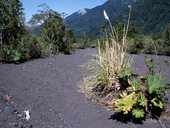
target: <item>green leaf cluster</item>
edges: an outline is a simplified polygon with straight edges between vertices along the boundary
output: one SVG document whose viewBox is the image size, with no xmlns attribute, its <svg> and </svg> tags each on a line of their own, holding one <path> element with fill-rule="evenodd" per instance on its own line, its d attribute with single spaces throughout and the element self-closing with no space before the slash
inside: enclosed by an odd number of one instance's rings
<svg viewBox="0 0 170 128">
<path fill-rule="evenodd" d="M 115 107 L 119 110 L 123 112 L 124 114 L 128 114 L 130 111 L 134 117 L 137 118 L 141 118 L 145 116 L 145 114 L 144 109 L 142 109 L 136 108 L 137 103 L 138 104 L 142 106 L 143 106 L 147 105 L 147 101 L 144 95 L 140 95 L 139 98 L 134 91 L 133 93 L 132 93 L 121 98 L 116 100 Z"/>
<path fill-rule="evenodd" d="M 154 93 L 154 92 L 159 95 L 165 91 L 166 84 L 164 82 L 164 77 L 162 75 L 158 74 L 149 74 L 146 78 L 146 82 L 147 90 L 149 93 L 150 94 Z"/>
<path fill-rule="evenodd" d="M 145 114 L 146 113 L 142 110 L 144 109 L 133 109 L 132 111 L 132 115 L 136 118 L 143 118 Z"/>
<path fill-rule="evenodd" d="M 137 91 L 141 90 L 141 87 L 138 81 L 136 80 L 135 80 L 131 82 L 130 81 L 130 85 L 135 88 L 136 92 Z"/>
<path fill-rule="evenodd" d="M 137 102 L 137 98 L 135 94 L 135 92 L 132 93 L 122 98 L 116 100 L 115 107 L 119 110 L 123 111 L 125 115 L 126 114 L 130 111 L 131 111 L 131 110 L 133 107 Z"/>
<path fill-rule="evenodd" d="M 163 102 L 160 98 L 159 100 L 156 96 L 156 98 L 154 98 L 151 100 L 152 104 L 156 107 L 158 107 L 162 109 L 163 109 L 163 105 L 164 107 Z"/>
<path fill-rule="evenodd" d="M 139 105 L 144 107 L 147 106 L 148 102 L 148 101 L 145 96 L 146 95 L 142 94 L 138 97 L 138 101 Z"/>
<path fill-rule="evenodd" d="M 135 118 L 141 118 L 145 117 L 146 114 L 152 112 L 152 109 L 156 108 L 163 109 L 164 105 L 164 103 L 162 99 L 161 100 L 161 95 L 165 90 L 165 86 L 164 79 L 163 75 L 151 73 L 153 74 L 148 74 L 145 79 L 145 83 L 143 80 L 143 84 L 138 78 L 138 80 L 134 80 L 129 82 L 130 87 L 129 88 L 131 89 L 127 89 L 126 93 L 120 94 L 121 98 L 117 99 L 115 105 L 116 108 L 121 111 L 125 114 L 131 113 Z"/>
<path fill-rule="evenodd" d="M 130 77 L 131 75 L 132 77 L 133 72 L 131 68 L 127 68 L 122 70 L 121 70 L 118 75 L 121 79 L 122 78 L 126 79 Z"/>
</svg>

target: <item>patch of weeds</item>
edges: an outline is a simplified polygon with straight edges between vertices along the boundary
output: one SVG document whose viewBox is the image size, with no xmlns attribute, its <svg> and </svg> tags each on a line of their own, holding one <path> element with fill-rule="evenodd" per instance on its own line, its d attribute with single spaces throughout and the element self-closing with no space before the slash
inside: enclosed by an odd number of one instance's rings
<svg viewBox="0 0 170 128">
<path fill-rule="evenodd" d="M 108 35 L 106 32 L 106 40 L 102 42 L 98 40 L 98 45 L 97 50 L 98 52 L 96 56 L 95 54 L 93 58 L 87 65 L 87 69 L 93 70 L 94 71 L 90 77 L 85 78 L 85 79 L 81 87 L 81 90 L 92 97 L 96 100 L 108 106 L 110 106 L 111 102 L 113 102 L 115 97 L 118 97 L 118 91 L 124 87 L 120 85 L 125 85 L 126 87 L 128 77 L 133 75 L 133 70 L 131 66 L 132 65 L 133 57 L 130 56 L 126 54 L 127 48 L 127 42 L 126 37 L 127 39 L 127 34 L 129 23 L 128 25 L 124 27 L 123 33 L 123 38 L 120 43 L 119 39 L 118 41 L 117 33 L 114 27 L 112 26 L 110 21 L 105 11 L 104 10 L 104 15 L 105 17 L 108 21 L 110 25 L 111 29 L 111 34 Z"/>
<path fill-rule="evenodd" d="M 110 20 L 105 11 L 104 12 L 105 19 L 109 22 L 111 29 L 111 34 L 109 35 L 106 34 L 106 40 L 102 45 L 98 41 L 98 52 L 87 66 L 87 69 L 90 69 L 94 71 L 90 77 L 85 78 L 83 82 L 81 87 L 81 91 L 87 96 L 96 101 L 105 105 L 109 109 L 118 111 L 122 114 L 121 118 L 125 117 L 125 123 L 126 121 L 126 117 L 128 117 L 130 121 L 135 121 L 139 122 L 147 118 L 159 118 L 164 108 L 164 96 L 166 88 L 165 79 L 163 75 L 154 71 L 154 66 L 152 58 L 146 57 L 145 60 L 146 65 L 148 68 L 148 72 L 146 76 L 141 76 L 137 74 L 134 74 L 134 70 L 132 67 L 133 57 L 126 54 L 127 48 L 127 44 L 126 40 L 130 18 L 130 13 L 129 16 L 128 24 L 124 27 L 123 36 L 122 42 L 120 42 L 115 29 L 111 24 Z M 116 113 L 115 118 L 119 118 L 118 113 Z M 131 12 L 131 7 L 130 10 Z M 158 56 L 157 59 L 158 61 Z"/>
</svg>

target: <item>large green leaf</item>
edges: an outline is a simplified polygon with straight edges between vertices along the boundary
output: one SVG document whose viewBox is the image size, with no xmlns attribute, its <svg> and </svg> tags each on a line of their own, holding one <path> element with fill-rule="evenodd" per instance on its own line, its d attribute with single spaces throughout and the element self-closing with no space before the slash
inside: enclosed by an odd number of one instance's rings
<svg viewBox="0 0 170 128">
<path fill-rule="evenodd" d="M 162 109 L 163 109 L 163 104 L 162 100 L 161 100 L 157 98 L 154 98 L 150 101 L 154 104 L 153 105 Z"/>
<path fill-rule="evenodd" d="M 133 107 L 137 102 L 137 98 L 135 94 L 135 92 L 134 92 L 130 94 L 125 96 L 122 98 L 116 100 L 115 105 L 117 109 L 123 111 L 125 115 L 126 114 L 130 111 L 131 111 L 131 110 Z"/>
<path fill-rule="evenodd" d="M 132 111 L 132 115 L 136 117 L 134 118 L 140 118 L 144 117 L 145 113 L 142 109 L 133 109 Z"/>
<path fill-rule="evenodd" d="M 143 107 L 147 105 L 147 100 L 144 94 L 141 94 L 138 99 L 139 105 L 143 106 Z"/>
</svg>

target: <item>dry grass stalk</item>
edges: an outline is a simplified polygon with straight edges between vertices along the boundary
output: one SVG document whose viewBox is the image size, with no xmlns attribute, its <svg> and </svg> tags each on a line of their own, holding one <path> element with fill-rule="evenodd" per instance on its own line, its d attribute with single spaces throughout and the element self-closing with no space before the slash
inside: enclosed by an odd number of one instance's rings
<svg viewBox="0 0 170 128">
<path fill-rule="evenodd" d="M 84 78 L 84 80 L 81 87 L 80 87 L 82 92 L 86 94 L 85 95 L 89 97 L 93 97 L 95 96 L 94 91 L 97 86 L 103 84 L 104 88 L 100 91 L 106 91 L 104 98 L 106 100 L 107 97 L 109 97 L 106 102 L 108 102 L 107 103 L 112 101 L 114 97 L 114 92 L 115 86 L 119 86 L 119 80 L 118 76 L 121 71 L 130 68 L 130 67 L 132 63 L 132 58 L 126 55 L 127 47 L 127 35 L 129 24 L 130 18 L 130 14 L 129 17 L 127 26 L 124 27 L 123 33 L 123 37 L 122 42 L 118 42 L 118 35 L 114 27 L 112 26 L 108 16 L 107 15 L 107 14 L 104 10 L 104 14 L 106 21 L 107 19 L 109 23 L 111 28 L 111 38 L 108 38 L 106 34 L 106 40 L 103 47 L 101 46 L 101 42 L 98 41 L 98 46 L 97 51 L 99 52 L 95 56 L 87 66 L 87 69 L 90 69 L 95 70 L 95 73 L 89 77 Z M 95 98 L 98 100 L 98 97 Z M 103 100 L 101 97 L 101 101 Z"/>
</svg>

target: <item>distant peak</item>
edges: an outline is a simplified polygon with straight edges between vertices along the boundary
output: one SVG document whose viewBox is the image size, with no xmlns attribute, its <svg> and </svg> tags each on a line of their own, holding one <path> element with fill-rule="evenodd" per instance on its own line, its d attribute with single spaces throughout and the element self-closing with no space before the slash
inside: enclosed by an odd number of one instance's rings
<svg viewBox="0 0 170 128">
<path fill-rule="evenodd" d="M 80 15 L 85 15 L 87 12 L 88 11 L 84 8 L 79 10 L 76 12 Z"/>
</svg>

